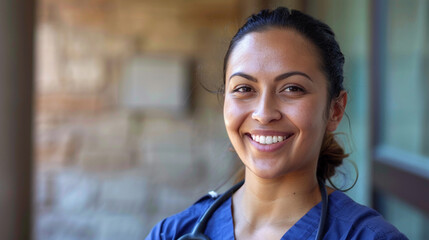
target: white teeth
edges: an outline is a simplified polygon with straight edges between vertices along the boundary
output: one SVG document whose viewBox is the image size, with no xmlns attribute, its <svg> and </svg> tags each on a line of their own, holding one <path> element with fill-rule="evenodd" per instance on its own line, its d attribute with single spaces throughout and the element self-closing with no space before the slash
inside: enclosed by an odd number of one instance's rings
<svg viewBox="0 0 429 240">
<path fill-rule="evenodd" d="M 253 140 L 261 144 L 271 144 L 283 141 L 285 139 L 287 139 L 283 136 L 268 136 L 258 135 L 252 134 L 251 136 Z"/>
</svg>

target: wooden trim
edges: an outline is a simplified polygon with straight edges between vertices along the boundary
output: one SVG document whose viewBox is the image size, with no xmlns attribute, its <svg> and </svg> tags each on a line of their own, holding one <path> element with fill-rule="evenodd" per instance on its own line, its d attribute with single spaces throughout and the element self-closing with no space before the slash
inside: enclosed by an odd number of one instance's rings
<svg viewBox="0 0 429 240">
<path fill-rule="evenodd" d="M 384 53 L 383 49 L 385 45 L 384 42 L 383 30 L 385 26 L 384 5 L 381 0 L 370 1 L 369 7 L 370 17 L 370 63 L 369 67 L 370 77 L 370 85 L 369 89 L 370 93 L 370 104 L 369 108 L 370 114 L 370 141 L 369 148 L 372 158 L 372 162 L 371 173 L 372 181 L 371 187 L 375 186 L 374 179 L 374 170 L 375 146 L 380 143 L 381 133 L 381 95 L 380 97 L 383 71 L 382 57 Z M 375 209 L 379 209 L 378 203 L 379 201 L 374 189 L 369 189 L 372 193 L 370 205 Z"/>
<path fill-rule="evenodd" d="M 0 230 L 0 239 L 8 239 L 27 240 L 32 238 L 32 181 L 33 177 L 32 146 L 33 101 L 34 43 L 35 5 L 35 0 L 7 0 L 0 2 L 0 105 L 1 112 L 0 123 Z"/>
<path fill-rule="evenodd" d="M 374 191 L 376 192 L 380 191 L 389 193 L 409 204 L 424 211 L 427 214 L 429 214 L 429 191 L 427 191 L 429 184 L 429 179 L 423 176 L 412 173 L 400 167 L 393 164 L 394 159 L 376 159 L 373 164 L 374 170 L 373 168 L 374 176 L 373 174 Z"/>
<path fill-rule="evenodd" d="M 429 214 L 429 191 L 425 191 L 429 185 L 429 178 L 419 174 L 398 164 L 398 159 L 393 159 L 394 156 L 381 156 L 376 154 L 377 147 L 381 145 L 382 141 L 383 130 L 382 125 L 383 121 L 382 108 L 385 106 L 382 88 L 385 78 L 385 62 L 386 50 L 387 2 L 386 0 L 375 0 L 370 2 L 370 15 L 371 19 L 370 36 L 370 103 L 370 149 L 372 161 L 372 207 L 379 211 L 382 207 L 382 203 L 379 198 L 380 193 L 388 193 L 413 206 Z"/>
<path fill-rule="evenodd" d="M 384 56 L 386 56 L 386 7 L 385 1 L 381 0 L 376 0 L 370 2 L 370 15 L 371 19 L 370 24 L 370 65 L 369 69 L 370 73 L 370 117 L 371 123 L 370 128 L 371 132 L 370 141 L 371 150 L 381 142 L 382 128 L 382 116 L 381 111 L 383 104 L 382 86 L 385 78 L 385 74 Z"/>
</svg>

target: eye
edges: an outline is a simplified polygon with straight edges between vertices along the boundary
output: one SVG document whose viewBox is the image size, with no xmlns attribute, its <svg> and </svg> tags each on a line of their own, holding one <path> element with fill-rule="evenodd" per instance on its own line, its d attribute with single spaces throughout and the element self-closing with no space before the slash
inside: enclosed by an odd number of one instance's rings
<svg viewBox="0 0 429 240">
<path fill-rule="evenodd" d="M 283 91 L 290 92 L 304 92 L 304 89 L 300 87 L 296 86 L 292 85 L 294 86 L 287 86 L 286 89 L 285 87 Z"/>
<path fill-rule="evenodd" d="M 233 91 L 235 93 L 242 93 L 251 92 L 253 91 L 251 87 L 247 86 L 240 86 L 236 87 Z"/>
</svg>

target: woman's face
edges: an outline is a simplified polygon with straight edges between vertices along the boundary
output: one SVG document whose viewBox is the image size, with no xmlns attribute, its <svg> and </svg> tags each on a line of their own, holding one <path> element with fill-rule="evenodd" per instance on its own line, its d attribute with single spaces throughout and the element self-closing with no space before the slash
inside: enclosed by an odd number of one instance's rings
<svg viewBox="0 0 429 240">
<path fill-rule="evenodd" d="M 225 88 L 224 119 L 228 135 L 236 151 L 248 170 L 262 178 L 277 178 L 291 173 L 315 175 L 318 157 L 323 137 L 326 130 L 333 130 L 337 127 L 329 123 L 329 113 L 327 107 L 328 100 L 327 85 L 327 80 L 321 68 L 321 63 L 316 47 L 299 33 L 293 30 L 283 29 L 271 29 L 260 32 L 255 32 L 245 35 L 232 51 L 226 71 Z"/>
</svg>

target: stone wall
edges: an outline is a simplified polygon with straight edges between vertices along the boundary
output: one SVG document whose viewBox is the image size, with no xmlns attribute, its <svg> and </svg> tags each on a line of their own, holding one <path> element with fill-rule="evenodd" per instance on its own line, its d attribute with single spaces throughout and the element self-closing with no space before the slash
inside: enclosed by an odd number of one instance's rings
<svg viewBox="0 0 429 240">
<path fill-rule="evenodd" d="M 241 20 L 240 2 L 228 0 L 181 1 L 91 0 L 40 0 L 38 6 L 38 20 L 36 28 L 36 86 L 35 148 L 36 162 L 35 185 L 35 239 L 143 239 L 154 224 L 163 218 L 184 208 L 201 196 L 227 179 L 235 169 L 236 162 L 232 153 L 228 151 L 229 143 L 223 126 L 222 109 L 216 96 L 205 91 L 198 82 L 215 89 L 222 79 L 222 58 L 230 38 Z M 128 109 L 121 104 L 121 84 L 124 68 L 128 60 L 142 54 L 161 54 L 165 56 L 181 56 L 193 61 L 192 73 L 189 80 L 192 84 L 188 98 L 189 111 L 181 115 L 167 113 L 149 112 Z"/>
</svg>

